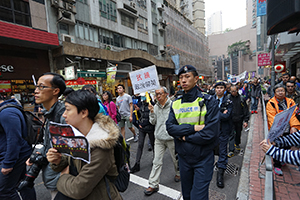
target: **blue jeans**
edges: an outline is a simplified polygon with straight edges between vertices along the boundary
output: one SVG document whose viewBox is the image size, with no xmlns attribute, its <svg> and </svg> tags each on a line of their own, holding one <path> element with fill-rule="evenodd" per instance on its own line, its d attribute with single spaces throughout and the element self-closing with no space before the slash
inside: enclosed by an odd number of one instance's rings
<svg viewBox="0 0 300 200">
<path fill-rule="evenodd" d="M 20 200 L 20 198 L 17 192 L 17 186 L 18 182 L 24 178 L 26 170 L 26 166 L 25 162 L 28 158 L 23 158 L 25 159 L 18 160 L 14 166 L 12 171 L 8 174 L 4 176 L 0 171 L 0 199 L 19 200 Z M 23 189 L 19 191 L 21 196 L 23 200 L 35 200 L 36 196 L 35 189 L 33 188 L 24 187 Z M 2 164 L 0 164 L 0 169 L 2 169 Z"/>
<path fill-rule="evenodd" d="M 251 97 L 251 111 L 256 111 L 257 109 L 258 101 L 259 100 L 255 98 L 257 97 Z"/>
</svg>

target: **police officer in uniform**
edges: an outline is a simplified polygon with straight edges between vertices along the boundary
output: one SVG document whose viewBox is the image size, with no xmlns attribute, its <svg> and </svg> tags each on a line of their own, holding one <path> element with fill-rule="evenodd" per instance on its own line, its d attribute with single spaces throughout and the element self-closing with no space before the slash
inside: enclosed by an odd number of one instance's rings
<svg viewBox="0 0 300 200">
<path fill-rule="evenodd" d="M 215 88 L 215 93 L 214 97 L 217 101 L 218 102 L 218 106 L 220 109 L 219 116 L 220 124 L 219 145 L 219 158 L 217 164 L 218 171 L 217 174 L 217 186 L 220 188 L 224 188 L 224 172 L 226 169 L 228 160 L 227 153 L 227 145 L 230 134 L 232 130 L 232 118 L 231 120 L 233 106 L 231 100 L 226 96 L 224 94 L 226 90 L 226 85 L 224 82 L 220 81 L 216 83 Z"/>
<path fill-rule="evenodd" d="M 179 160 L 179 165 L 181 180 L 181 185 L 183 197 L 186 200 L 208 200 L 209 194 L 208 195 L 210 181 L 211 181 L 213 173 L 214 155 L 213 148 L 218 144 L 219 126 L 219 109 L 215 98 L 210 95 L 202 93 L 196 85 L 199 77 L 195 68 L 190 65 L 184 65 L 179 71 L 178 75 L 181 87 L 184 91 L 183 95 L 172 103 L 170 110 L 169 117 L 166 123 L 167 131 L 175 139 L 175 149 L 178 154 Z"/>
</svg>

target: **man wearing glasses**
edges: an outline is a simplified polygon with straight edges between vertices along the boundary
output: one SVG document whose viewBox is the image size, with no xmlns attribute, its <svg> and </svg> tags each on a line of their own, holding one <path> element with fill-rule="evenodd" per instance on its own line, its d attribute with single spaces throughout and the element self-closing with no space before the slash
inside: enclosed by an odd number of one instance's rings
<svg viewBox="0 0 300 200">
<path fill-rule="evenodd" d="M 38 151 L 46 158 L 46 154 L 51 147 L 50 145 L 51 141 L 49 131 L 49 121 L 60 123 L 65 123 L 64 119 L 62 115 L 65 109 L 64 103 L 58 101 L 58 98 L 62 95 L 66 88 L 65 81 L 63 77 L 59 74 L 53 73 L 48 72 L 39 77 L 36 87 L 35 92 L 35 100 L 37 104 L 42 104 L 44 109 L 42 111 L 46 120 L 45 125 L 43 148 Z M 44 184 L 49 191 L 50 189 L 51 197 L 53 200 L 57 192 L 56 184 L 60 174 L 56 172 L 54 172 L 48 164 L 42 168 L 43 172 L 43 178 Z M 31 165 L 34 163 L 30 163 L 28 158 L 26 164 Z"/>
<path fill-rule="evenodd" d="M 149 116 L 149 120 L 152 125 L 155 125 L 155 130 L 154 134 L 155 138 L 154 151 L 154 155 L 153 164 L 149 179 L 149 187 L 143 192 L 148 196 L 159 190 L 158 186 L 159 186 L 160 175 L 162 170 L 163 158 L 165 152 L 167 148 L 168 148 L 173 161 L 175 172 L 174 182 L 180 182 L 180 173 L 178 167 L 178 162 L 175 156 L 175 149 L 174 138 L 170 136 L 167 132 L 165 123 L 168 118 L 171 104 L 172 103 L 169 97 L 168 98 L 168 93 L 166 87 L 162 87 L 155 91 L 157 102 L 154 106 L 150 103 L 148 107 L 150 111 Z"/>
</svg>

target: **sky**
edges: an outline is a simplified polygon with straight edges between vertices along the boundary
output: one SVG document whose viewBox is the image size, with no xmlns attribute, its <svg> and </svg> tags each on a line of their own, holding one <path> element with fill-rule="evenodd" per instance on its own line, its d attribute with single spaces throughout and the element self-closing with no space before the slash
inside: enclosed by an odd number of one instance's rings
<svg viewBox="0 0 300 200">
<path fill-rule="evenodd" d="M 205 19 L 207 20 L 213 13 L 221 10 L 222 11 L 223 31 L 227 28 L 236 29 L 238 28 L 246 25 L 246 0 L 205 0 Z"/>
</svg>

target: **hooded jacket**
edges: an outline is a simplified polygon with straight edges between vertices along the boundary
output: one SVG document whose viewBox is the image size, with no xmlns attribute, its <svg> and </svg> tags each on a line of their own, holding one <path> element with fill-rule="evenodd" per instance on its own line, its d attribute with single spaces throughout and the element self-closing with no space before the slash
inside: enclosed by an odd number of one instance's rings
<svg viewBox="0 0 300 200">
<path fill-rule="evenodd" d="M 280 109 L 278 105 L 278 100 L 277 102 L 275 95 L 274 97 L 270 99 L 266 106 L 266 111 L 268 122 L 268 129 L 270 130 L 271 127 L 274 121 L 274 119 L 275 115 L 283 111 L 283 110 Z M 300 124 L 298 120 L 295 115 L 295 110 L 289 122 L 289 124 L 291 128 L 293 127 L 299 130 L 300 130 Z M 284 97 L 287 104 L 287 108 L 289 108 L 295 105 L 295 103 L 292 99 Z"/>
<path fill-rule="evenodd" d="M 117 126 L 109 116 L 98 114 L 95 119 L 95 122 L 86 137 L 90 146 L 91 160 L 90 165 L 78 159 L 73 159 L 71 157 L 63 156 L 59 165 L 51 164 L 52 169 L 58 172 L 61 171 L 70 164 L 70 159 L 72 159 L 73 165 L 77 168 L 78 175 L 74 176 L 70 174 L 65 174 L 61 175 L 57 183 L 57 189 L 66 196 L 76 199 L 93 200 L 107 200 L 109 199 L 106 187 L 105 179 L 105 175 L 113 178 L 118 176 L 117 168 L 115 164 L 114 151 L 114 147 L 119 137 L 119 130 Z M 122 199 L 113 182 L 107 181 L 109 185 L 111 198 L 115 200 Z"/>
<path fill-rule="evenodd" d="M 174 138 L 169 135 L 166 129 L 166 121 L 168 118 L 172 101 L 171 102 L 170 98 L 167 98 L 167 100 L 163 107 L 158 101 L 154 106 L 154 110 L 153 113 L 149 112 L 149 120 L 152 125 L 155 125 L 155 129 L 154 136 L 155 134 L 155 139 L 164 140 L 173 140 Z"/>
<path fill-rule="evenodd" d="M 261 86 L 258 82 L 257 85 L 253 84 L 250 85 L 250 92 L 249 96 L 256 98 L 256 97 L 260 97 L 261 93 Z"/>
<path fill-rule="evenodd" d="M 197 163 L 205 158 L 209 153 L 213 151 L 214 147 L 217 146 L 220 127 L 219 120 L 219 109 L 216 100 L 209 95 L 203 93 L 198 90 L 196 86 L 188 92 L 183 94 L 181 98 L 181 103 L 187 102 L 191 102 L 195 101 L 198 97 L 203 98 L 206 106 L 207 112 L 205 116 L 205 127 L 201 130 L 195 133 L 194 125 L 187 124 L 183 124 L 179 125 L 177 121 L 172 106 L 170 109 L 169 117 L 166 123 L 167 130 L 170 135 L 175 138 L 175 148 L 179 155 L 185 158 L 187 162 L 192 163 Z M 185 141 L 180 140 L 185 135 Z"/>
<path fill-rule="evenodd" d="M 3 109 L 0 113 L 0 123 L 2 127 L 0 130 L 0 162 L 2 168 L 13 168 L 15 164 L 18 160 L 23 160 L 29 157 L 31 153 L 31 147 L 24 138 L 27 136 L 27 128 L 25 120 L 23 115 L 21 111 L 13 107 Z M 10 99 L 0 104 L 0 108 L 1 107 L 8 104 L 13 104 L 21 107 L 15 99 Z"/>
</svg>

